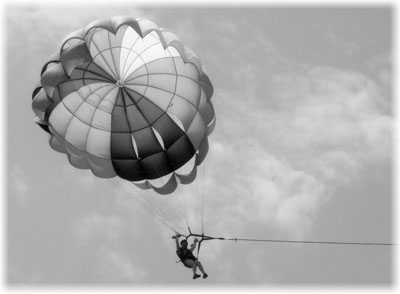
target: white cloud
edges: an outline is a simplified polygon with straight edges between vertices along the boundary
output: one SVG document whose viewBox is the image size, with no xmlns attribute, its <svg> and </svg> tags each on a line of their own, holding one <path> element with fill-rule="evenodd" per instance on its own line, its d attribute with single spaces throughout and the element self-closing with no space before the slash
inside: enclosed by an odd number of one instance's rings
<svg viewBox="0 0 400 294">
<path fill-rule="evenodd" d="M 384 93 L 383 97 L 387 98 L 381 101 L 383 109 L 388 113 L 393 113 L 394 109 L 392 107 L 393 103 L 392 99 L 393 71 L 392 67 L 393 61 L 393 56 L 389 53 L 383 53 L 373 57 L 366 61 L 365 62 L 366 71 L 367 71 L 369 75 L 373 78 L 382 86 Z"/>
<path fill-rule="evenodd" d="M 264 224 L 266 229 L 277 228 L 299 239 L 312 229 L 320 208 L 334 193 L 336 189 L 350 183 L 375 164 L 389 160 L 391 156 L 392 117 L 388 116 L 382 103 L 385 99 L 381 86 L 362 74 L 333 68 L 316 67 L 281 73 L 266 77 L 259 74 L 256 67 L 247 66 L 251 73 L 244 69 L 241 86 L 249 95 L 229 89 L 218 89 L 220 105 L 216 99 L 218 127 L 211 138 L 211 152 L 208 158 L 218 168 L 208 172 L 210 177 L 207 181 L 211 191 L 219 191 L 209 197 L 210 206 L 219 208 L 208 213 L 217 225 L 214 229 L 228 233 L 238 233 L 251 223 Z"/>
<path fill-rule="evenodd" d="M 391 153 L 391 117 L 387 115 L 382 107 L 382 103 L 386 98 L 383 94 L 378 84 L 360 74 L 328 68 L 314 68 L 299 75 L 281 76 L 272 80 L 273 88 L 272 94 L 274 110 L 266 112 L 271 124 L 281 132 L 270 132 L 270 140 L 266 140 L 267 144 L 272 144 L 287 152 L 293 153 L 293 160 L 302 163 L 304 168 L 307 164 L 312 168 L 315 159 L 319 161 L 328 154 L 331 160 L 334 153 L 339 154 L 342 161 L 345 157 L 344 153 L 348 154 L 349 165 L 359 168 L 374 161 L 388 159 Z M 305 158 L 309 163 L 299 159 L 302 154 Z M 327 168 L 332 167 L 328 164 Z"/>
<path fill-rule="evenodd" d="M 234 143 L 235 149 L 230 145 L 223 149 L 221 145 L 212 149 L 217 165 L 223 167 L 222 170 L 210 171 L 212 179 L 209 183 L 217 193 L 208 197 L 207 215 L 211 218 L 210 223 L 215 222 L 217 230 L 230 234 L 243 234 L 242 230 L 252 223 L 269 227 L 278 227 L 293 235 L 302 235 L 312 227 L 312 218 L 322 200 L 324 188 L 313 176 L 302 171 L 294 169 L 291 165 L 271 155 L 255 141 L 249 140 L 244 143 Z M 238 150 L 247 154 L 243 160 L 234 160 Z M 225 217 L 220 218 L 221 214 Z"/>
</svg>

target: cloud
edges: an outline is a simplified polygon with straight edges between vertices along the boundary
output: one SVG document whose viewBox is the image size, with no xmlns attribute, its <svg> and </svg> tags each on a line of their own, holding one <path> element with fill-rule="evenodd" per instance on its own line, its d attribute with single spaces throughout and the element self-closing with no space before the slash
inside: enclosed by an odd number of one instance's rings
<svg viewBox="0 0 400 294">
<path fill-rule="evenodd" d="M 392 118 L 387 114 L 383 102 L 387 99 L 381 85 L 360 73 L 333 68 L 300 66 L 291 70 L 279 71 L 268 77 L 260 74 L 260 68 L 251 64 L 245 64 L 243 72 L 236 70 L 237 79 L 242 81 L 240 87 L 247 93 L 229 89 L 217 89 L 218 100 L 215 100 L 217 112 L 218 126 L 211 138 L 211 152 L 208 158 L 217 168 L 209 172 L 207 182 L 211 191 L 219 191 L 210 196 L 211 207 L 219 207 L 210 213 L 219 230 L 229 233 L 239 232 L 250 223 L 263 224 L 266 230 L 275 229 L 300 238 L 312 230 L 320 209 L 332 196 L 338 188 L 347 185 L 374 166 L 390 161 L 391 151 Z M 225 217 L 218 220 L 220 214 Z"/>
<path fill-rule="evenodd" d="M 389 53 L 382 53 L 371 58 L 365 61 L 365 66 L 367 70 L 372 77 L 376 78 L 379 84 L 380 83 L 383 87 L 387 87 L 389 91 L 393 82 L 392 76 L 393 76 L 392 72 L 393 56 Z M 390 106 L 392 101 L 389 100 L 387 104 Z M 391 95 L 387 95 L 387 99 L 388 98 L 391 98 Z"/>
<path fill-rule="evenodd" d="M 312 68 L 299 73 L 290 73 L 273 76 L 268 82 L 269 90 L 263 97 L 264 101 L 262 107 L 255 107 L 255 102 L 251 102 L 253 118 L 261 123 L 250 126 L 260 139 L 259 140 L 273 155 L 282 156 L 295 167 L 317 176 L 324 181 L 330 178 L 341 183 L 350 175 L 355 176 L 360 168 L 373 162 L 389 159 L 390 153 L 391 116 L 387 115 L 382 103 L 386 99 L 379 85 L 359 73 L 343 71 L 331 68 Z M 343 167 L 349 167 L 347 175 L 341 172 L 339 165 Z"/>
<path fill-rule="evenodd" d="M 24 40 L 24 44 L 29 44 L 29 50 L 35 53 L 35 58 L 31 61 L 34 65 L 28 70 L 32 71 L 32 76 L 37 76 L 39 80 L 40 69 L 50 56 L 56 52 L 64 39 L 69 34 L 86 26 L 93 21 L 100 19 L 105 19 L 119 15 L 127 15 L 139 18 L 143 13 L 141 10 L 134 7 L 120 5 L 116 4 L 111 7 L 106 4 L 101 4 L 95 5 L 80 3 L 75 3 L 72 5 L 49 5 L 40 3 L 27 5 L 24 9 L 17 5 L 9 5 L 6 10 L 7 24 L 12 30 L 12 35 L 23 35 Z M 22 56 L 26 54 L 26 46 L 20 46 L 20 40 L 17 38 L 9 38 L 7 44 L 8 48 L 13 48 L 12 52 L 17 56 Z M 26 59 L 16 58 L 13 64 L 16 68 L 22 68 L 26 67 Z M 37 28 L 40 28 L 40 32 L 37 32 Z M 27 34 L 26 32 L 32 32 Z"/>
<path fill-rule="evenodd" d="M 272 80 L 271 102 L 272 110 L 266 113 L 269 118 L 267 122 L 271 124 L 281 132 L 271 132 L 271 136 L 265 142 L 269 144 L 276 142 L 280 149 L 294 154 L 293 158 L 299 157 L 295 154 L 308 152 L 307 161 L 311 160 L 310 165 L 314 165 L 314 158 L 318 160 L 327 155 L 331 160 L 337 154 L 340 161 L 346 157 L 344 153 L 348 154 L 349 164 L 357 168 L 374 161 L 388 159 L 390 152 L 391 117 L 386 113 L 383 103 L 386 98 L 379 85 L 362 74 L 330 68 L 313 68 L 300 74 L 275 76 Z M 358 164 L 352 163 L 353 158 Z M 303 161 L 303 167 L 307 165 Z"/>
<path fill-rule="evenodd" d="M 235 148 L 231 146 L 215 145 L 212 148 L 217 166 L 224 167 L 219 170 L 210 171 L 212 179 L 206 181 L 218 192 L 208 198 L 207 215 L 211 218 L 210 223 L 215 222 L 217 230 L 229 235 L 244 234 L 243 229 L 252 223 L 260 226 L 277 227 L 293 235 L 302 235 L 312 229 L 312 217 L 320 203 L 325 188 L 312 175 L 293 168 L 290 164 L 271 155 L 260 145 L 256 141 L 250 140 L 234 144 Z M 240 160 L 233 160 L 239 149 L 247 154 Z M 219 207 L 213 210 L 212 207 Z M 221 214 L 225 217 L 220 218 Z"/>
</svg>

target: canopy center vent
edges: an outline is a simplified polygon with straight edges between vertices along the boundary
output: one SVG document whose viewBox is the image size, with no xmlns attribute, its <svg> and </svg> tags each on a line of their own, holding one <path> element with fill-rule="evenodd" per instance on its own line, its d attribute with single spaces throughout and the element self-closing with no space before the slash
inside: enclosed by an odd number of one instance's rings
<svg viewBox="0 0 400 294">
<path fill-rule="evenodd" d="M 115 84 L 119 87 L 122 88 L 124 87 L 124 82 L 121 80 L 117 80 Z"/>
</svg>

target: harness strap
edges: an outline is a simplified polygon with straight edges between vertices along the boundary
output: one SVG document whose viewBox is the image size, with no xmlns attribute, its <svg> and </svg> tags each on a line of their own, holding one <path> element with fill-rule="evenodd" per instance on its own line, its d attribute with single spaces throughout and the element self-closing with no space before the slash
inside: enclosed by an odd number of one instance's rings
<svg viewBox="0 0 400 294">
<path fill-rule="evenodd" d="M 197 258 L 198 258 L 201 245 L 201 243 L 205 240 L 204 237 L 204 233 L 202 233 L 202 236 L 200 241 L 199 242 L 197 249 Z"/>
</svg>

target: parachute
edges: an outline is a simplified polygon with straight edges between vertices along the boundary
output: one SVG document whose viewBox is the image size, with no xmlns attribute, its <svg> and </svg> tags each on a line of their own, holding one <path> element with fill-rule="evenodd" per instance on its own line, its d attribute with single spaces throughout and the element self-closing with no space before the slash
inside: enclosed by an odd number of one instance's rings
<svg viewBox="0 0 400 294">
<path fill-rule="evenodd" d="M 36 123 L 51 136 L 49 140 L 51 148 L 66 155 L 71 165 L 80 169 L 90 169 L 96 177 L 111 179 L 121 179 L 126 183 L 132 183 L 142 191 L 149 190 L 169 196 L 174 194 L 179 186 L 192 183 L 196 178 L 198 166 L 203 162 L 208 152 L 208 137 L 214 129 L 216 120 L 211 98 L 213 94 L 213 87 L 198 57 L 188 48 L 181 43 L 177 36 L 146 19 L 137 19 L 121 16 L 95 21 L 84 28 L 68 35 L 61 44 L 60 49 L 43 65 L 39 85 L 33 90 L 32 105 Z"/>
</svg>

